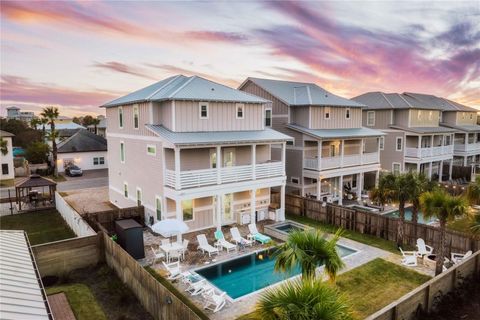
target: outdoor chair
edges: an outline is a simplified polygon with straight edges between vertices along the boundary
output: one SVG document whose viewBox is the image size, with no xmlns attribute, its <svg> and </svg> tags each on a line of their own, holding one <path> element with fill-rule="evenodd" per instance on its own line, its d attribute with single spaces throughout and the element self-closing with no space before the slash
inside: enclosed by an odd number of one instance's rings
<svg viewBox="0 0 480 320">
<path fill-rule="evenodd" d="M 199 281 L 190 283 L 185 291 L 189 292 L 192 296 L 195 296 L 202 293 L 205 290 L 210 287 L 207 282 L 206 279 L 202 279 Z"/>
<path fill-rule="evenodd" d="M 163 239 L 161 240 L 161 244 L 162 246 L 169 245 L 170 245 L 170 239 Z"/>
<path fill-rule="evenodd" d="M 214 312 L 215 313 L 222 309 L 225 306 L 226 302 L 226 292 L 222 292 L 219 294 L 216 293 L 214 288 L 210 286 L 210 287 L 205 289 L 202 294 L 202 296 L 205 300 L 204 309 L 208 309 Z"/>
<path fill-rule="evenodd" d="M 451 253 L 451 259 L 454 264 L 458 264 L 459 263 L 473 254 L 474 253 L 470 250 L 464 254 L 455 253 Z"/>
<path fill-rule="evenodd" d="M 413 267 L 417 266 L 417 252 L 413 251 L 404 251 L 400 248 L 399 248 L 402 254 L 402 257 L 401 264 L 406 266 Z"/>
<path fill-rule="evenodd" d="M 183 248 L 181 252 L 182 256 L 183 261 L 185 258 L 185 254 L 188 250 L 188 248 L 189 240 L 183 239 L 182 246 Z"/>
<path fill-rule="evenodd" d="M 210 258 L 211 254 L 217 254 L 219 253 L 218 249 L 214 247 L 209 244 L 205 234 L 200 234 L 196 236 L 199 244 L 197 249 L 202 251 L 203 253 L 208 252 Z"/>
<path fill-rule="evenodd" d="M 243 238 L 240 233 L 237 227 L 232 227 L 231 229 L 230 227 L 231 238 L 237 245 L 240 244 L 251 246 L 253 245 L 253 241 Z"/>
<path fill-rule="evenodd" d="M 231 243 L 226 240 L 222 231 L 221 230 L 217 230 L 214 234 L 215 238 L 218 242 L 222 248 L 223 248 L 228 252 L 231 250 L 236 251 L 236 245 L 235 245 Z"/>
<path fill-rule="evenodd" d="M 165 258 L 165 255 L 160 249 L 156 250 L 152 247 L 151 246 L 151 251 L 153 254 L 152 262 L 151 263 L 152 265 L 155 264 L 158 259 L 162 259 Z"/>
<path fill-rule="evenodd" d="M 430 246 L 425 244 L 425 242 L 422 238 L 418 238 L 420 239 L 417 239 L 417 245 L 416 243 L 417 249 L 418 249 L 417 254 L 422 257 L 426 255 L 431 255 L 433 252 L 434 248 Z"/>
<path fill-rule="evenodd" d="M 251 237 L 255 240 L 263 244 L 264 244 L 269 242 L 273 240 L 269 237 L 258 232 L 258 230 L 255 223 L 251 223 L 253 224 L 249 224 L 248 226 L 250 233 Z"/>
<path fill-rule="evenodd" d="M 163 260 L 162 263 L 166 269 L 169 273 L 169 276 L 166 278 L 170 280 L 174 280 L 180 277 L 181 275 L 180 265 L 179 261 L 178 261 L 171 263 L 166 264 Z"/>
</svg>

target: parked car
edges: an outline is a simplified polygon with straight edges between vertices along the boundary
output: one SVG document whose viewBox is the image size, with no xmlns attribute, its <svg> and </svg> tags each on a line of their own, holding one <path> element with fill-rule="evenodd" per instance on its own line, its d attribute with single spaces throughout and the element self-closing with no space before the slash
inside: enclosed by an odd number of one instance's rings
<svg viewBox="0 0 480 320">
<path fill-rule="evenodd" d="M 70 165 L 72 166 L 69 166 L 65 169 L 65 173 L 69 176 L 82 176 L 83 174 L 83 172 L 81 168 L 75 165 Z"/>
</svg>

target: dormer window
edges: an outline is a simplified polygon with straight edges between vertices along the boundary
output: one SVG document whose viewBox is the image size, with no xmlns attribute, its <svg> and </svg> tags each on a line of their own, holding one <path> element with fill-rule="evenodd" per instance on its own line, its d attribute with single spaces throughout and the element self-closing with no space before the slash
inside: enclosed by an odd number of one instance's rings
<svg viewBox="0 0 480 320">
<path fill-rule="evenodd" d="M 240 103 L 237 103 L 236 106 L 236 118 L 239 119 L 244 119 L 244 104 Z"/>
<path fill-rule="evenodd" d="M 350 119 L 351 118 L 350 109 L 351 108 L 346 108 L 345 113 L 345 117 L 346 119 Z"/>
<path fill-rule="evenodd" d="M 331 114 L 330 116 L 331 111 L 330 107 L 325 107 L 324 110 L 324 119 L 330 119 L 330 118 Z"/>
<path fill-rule="evenodd" d="M 201 102 L 199 105 L 199 111 L 200 119 L 208 119 L 208 110 L 209 106 L 207 102 Z"/>
</svg>

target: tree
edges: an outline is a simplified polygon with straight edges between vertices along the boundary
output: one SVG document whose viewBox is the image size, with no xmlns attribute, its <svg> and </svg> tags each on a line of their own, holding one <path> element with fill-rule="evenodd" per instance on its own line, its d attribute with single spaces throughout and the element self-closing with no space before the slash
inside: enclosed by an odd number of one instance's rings
<svg viewBox="0 0 480 320">
<path fill-rule="evenodd" d="M 480 204 L 480 176 L 477 176 L 474 182 L 471 182 L 468 186 L 466 192 L 466 196 L 471 205 Z"/>
<path fill-rule="evenodd" d="M 431 191 L 435 188 L 436 182 L 428 179 L 423 173 L 409 172 L 407 174 L 409 197 L 412 204 L 412 222 L 414 222 L 414 226 L 415 238 L 417 238 L 417 232 L 418 214 L 420 207 L 420 198 L 422 194 L 426 192 Z"/>
<path fill-rule="evenodd" d="M 96 118 L 95 117 L 92 121 L 92 125 L 94 125 L 94 133 L 97 134 L 97 127 L 100 123 L 100 119 Z"/>
<path fill-rule="evenodd" d="M 56 131 L 55 130 L 55 120 L 59 117 L 59 113 L 58 108 L 54 107 L 48 107 L 44 108 L 41 114 L 42 118 L 48 119 L 48 123 L 50 124 L 50 129 L 51 127 L 49 138 L 51 140 L 52 144 L 53 166 L 54 177 L 58 176 L 57 159 L 57 151 L 56 138 L 58 135 Z"/>
<path fill-rule="evenodd" d="M 381 175 L 378 183 L 378 187 L 373 188 L 370 193 L 370 198 L 381 206 L 381 210 L 383 211 L 385 205 L 393 200 L 393 196 L 391 190 L 387 187 L 393 184 L 393 180 L 395 179 L 395 175 L 388 174 L 386 175 Z"/>
<path fill-rule="evenodd" d="M 262 294 L 257 304 L 254 312 L 251 318 L 255 319 L 270 320 L 290 320 L 294 319 L 303 320 L 348 320 L 353 319 L 352 313 L 348 305 L 346 297 L 340 293 L 338 289 L 324 282 L 318 281 L 297 279 L 297 280 L 288 281 L 274 289 L 268 289 Z"/>
<path fill-rule="evenodd" d="M 45 117 L 41 117 L 43 118 L 40 118 L 40 123 L 42 126 L 42 133 L 44 140 L 46 136 L 46 125 L 48 124 L 49 120 L 49 119 Z"/>
<path fill-rule="evenodd" d="M 40 141 L 37 141 L 32 143 L 26 148 L 25 157 L 30 163 L 37 164 L 46 162 L 48 159 L 48 155 L 50 150 L 49 146 L 45 143 Z"/>
<path fill-rule="evenodd" d="M 29 127 L 27 123 L 23 121 L 14 119 L 0 119 L 0 128 L 5 131 L 12 133 L 14 136 L 12 140 L 13 145 L 17 147 L 21 147 L 25 148 L 31 143 L 37 141 L 42 141 L 41 132 Z"/>
<path fill-rule="evenodd" d="M 73 122 L 80 125 L 82 124 L 82 117 L 73 117 L 72 122 Z"/>
<path fill-rule="evenodd" d="M 290 233 L 286 241 L 276 252 L 276 257 L 275 270 L 283 272 L 292 270 L 300 265 L 302 272 L 302 278 L 315 280 L 315 271 L 318 266 L 323 263 L 326 271 L 332 281 L 335 281 L 336 275 L 340 269 L 344 266 L 344 264 L 336 249 L 336 244 L 340 237 L 340 232 L 337 232 L 331 240 L 327 240 L 324 234 L 317 230 L 305 231 L 299 230 Z"/>
<path fill-rule="evenodd" d="M 34 129 L 37 129 L 38 125 L 42 124 L 41 123 L 40 119 L 37 117 L 33 117 L 30 121 L 30 127 Z"/>
<path fill-rule="evenodd" d="M 88 127 L 88 126 L 93 124 L 93 122 L 95 119 L 93 116 L 89 115 L 82 117 L 82 125 L 86 127 Z"/>
<path fill-rule="evenodd" d="M 0 137 L 0 150 L 1 154 L 5 156 L 8 152 L 8 144 L 7 140 L 4 140 L 3 137 Z"/>
<path fill-rule="evenodd" d="M 452 196 L 448 194 L 443 190 L 436 190 L 427 192 L 421 195 L 420 200 L 420 204 L 423 214 L 426 218 L 430 218 L 434 217 L 440 220 L 441 239 L 436 260 L 436 275 L 440 274 L 442 271 L 445 255 L 446 241 L 446 226 L 447 222 L 453 220 L 456 216 L 465 215 L 468 205 L 464 197 L 456 196 Z"/>
</svg>

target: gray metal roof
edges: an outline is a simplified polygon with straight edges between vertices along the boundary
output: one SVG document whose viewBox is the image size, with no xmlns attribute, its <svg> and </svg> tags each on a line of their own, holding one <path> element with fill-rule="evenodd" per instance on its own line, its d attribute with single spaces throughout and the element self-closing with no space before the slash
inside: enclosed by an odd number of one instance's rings
<svg viewBox="0 0 480 320">
<path fill-rule="evenodd" d="M 359 128 L 337 129 L 311 129 L 296 125 L 291 124 L 286 126 L 289 128 L 312 136 L 321 139 L 346 138 L 352 138 L 369 137 L 382 136 L 386 134 L 381 131 L 363 127 Z"/>
<path fill-rule="evenodd" d="M 57 149 L 59 153 L 88 152 L 99 151 L 107 151 L 107 141 L 105 138 L 90 132 L 85 129 L 80 129 L 74 134 L 68 138 L 59 143 Z"/>
<path fill-rule="evenodd" d="M 360 103 L 338 96 L 324 89 L 313 83 L 295 82 L 269 79 L 265 79 L 249 77 L 244 82 L 240 87 L 240 88 L 249 81 L 251 81 L 289 106 L 303 106 L 308 105 L 354 107 L 364 107 L 364 105 Z"/>
<path fill-rule="evenodd" d="M 0 319 L 25 320 L 33 319 L 38 320 L 45 319 L 49 319 L 49 310 L 41 284 L 41 280 L 38 278 L 24 231 L 0 230 Z"/>
<path fill-rule="evenodd" d="M 265 103 L 269 101 L 251 94 L 243 92 L 209 80 L 196 76 L 187 77 L 183 75 L 178 75 L 160 81 L 154 84 L 121 97 L 105 104 L 101 107 L 109 107 L 134 103 L 150 101 L 181 100 L 210 101 L 223 101 L 232 102 L 255 103 Z"/>
<path fill-rule="evenodd" d="M 244 131 L 220 131 L 198 132 L 173 132 L 169 130 L 161 125 L 146 125 L 147 128 L 162 138 L 175 145 L 206 145 L 222 143 L 223 144 L 231 144 L 257 142 L 280 142 L 294 139 L 284 134 L 269 128 L 264 130 Z"/>
<path fill-rule="evenodd" d="M 478 112 L 479 110 L 466 106 L 450 100 L 432 95 L 417 93 L 409 93 L 407 92 L 403 95 L 409 96 L 420 101 L 424 104 L 434 107 L 443 111 L 459 111 L 474 112 Z"/>
<path fill-rule="evenodd" d="M 391 125 L 390 128 L 395 129 L 411 132 L 419 134 L 446 133 L 452 133 L 456 131 L 456 130 L 449 128 L 440 126 L 436 127 L 407 127 L 396 125 Z"/>
<path fill-rule="evenodd" d="M 440 123 L 441 126 L 447 127 L 459 130 L 459 131 L 470 132 L 480 132 L 480 125 L 453 125 L 446 123 Z"/>
</svg>

